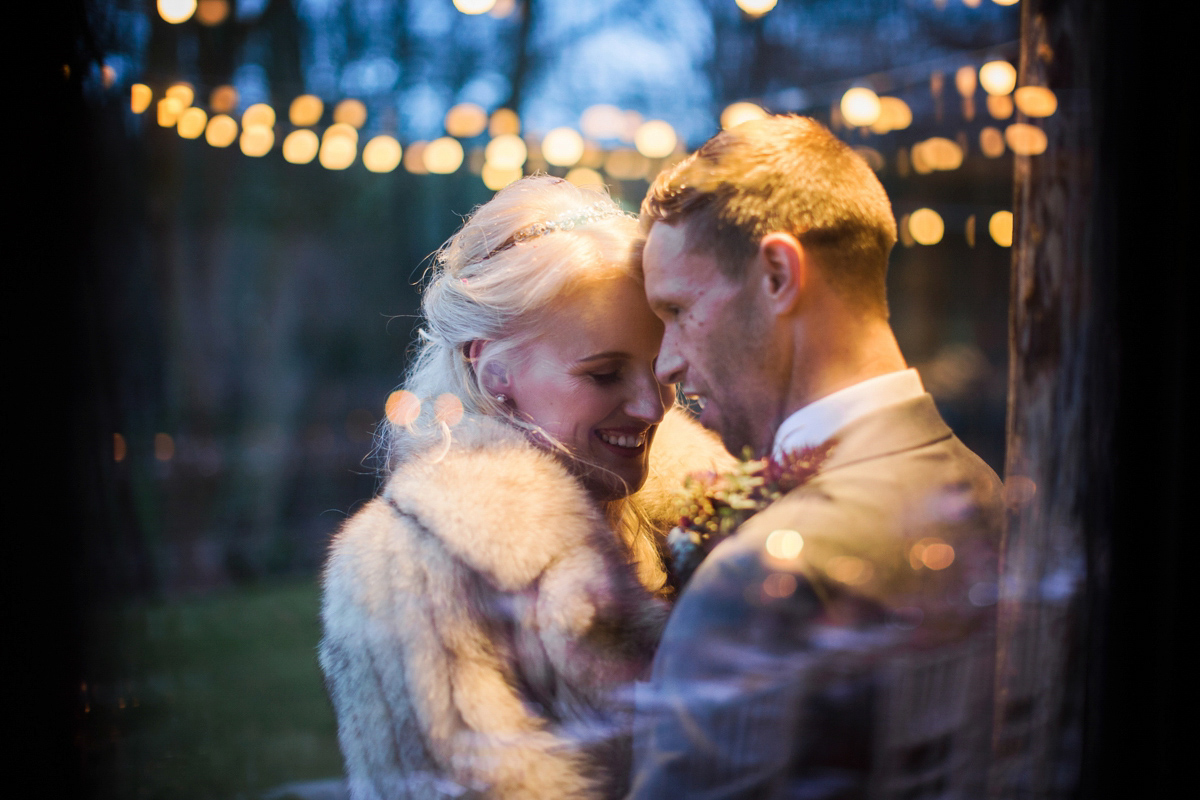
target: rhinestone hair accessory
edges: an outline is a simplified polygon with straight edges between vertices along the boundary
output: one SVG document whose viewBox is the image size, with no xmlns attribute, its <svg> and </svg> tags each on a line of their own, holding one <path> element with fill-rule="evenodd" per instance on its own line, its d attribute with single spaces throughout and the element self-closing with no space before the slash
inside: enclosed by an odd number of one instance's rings
<svg viewBox="0 0 1200 800">
<path fill-rule="evenodd" d="M 617 217 L 631 217 L 614 204 L 598 202 L 586 207 L 565 212 L 551 219 L 530 224 L 518 230 L 499 246 L 489 252 L 484 260 L 492 257 L 516 245 L 556 231 L 569 231 L 600 221 Z"/>
</svg>

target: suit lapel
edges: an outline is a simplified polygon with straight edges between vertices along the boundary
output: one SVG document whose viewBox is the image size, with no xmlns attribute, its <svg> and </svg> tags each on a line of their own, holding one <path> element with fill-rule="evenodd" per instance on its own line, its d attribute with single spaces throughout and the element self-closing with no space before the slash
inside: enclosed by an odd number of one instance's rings
<svg viewBox="0 0 1200 800">
<path fill-rule="evenodd" d="M 950 438 L 953 434 L 941 417 L 930 394 L 926 394 L 873 412 L 853 421 L 837 431 L 831 438 L 837 442 L 820 472 L 825 473 L 853 464 L 921 447 Z"/>
</svg>

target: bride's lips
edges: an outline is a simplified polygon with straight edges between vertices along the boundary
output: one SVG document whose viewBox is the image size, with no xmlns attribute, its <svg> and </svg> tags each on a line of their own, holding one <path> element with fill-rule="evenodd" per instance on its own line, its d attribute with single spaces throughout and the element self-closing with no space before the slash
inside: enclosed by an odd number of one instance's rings
<svg viewBox="0 0 1200 800">
<path fill-rule="evenodd" d="M 597 430 L 593 432 L 600 444 L 618 456 L 629 458 L 641 455 L 646 449 L 651 429 L 618 428 Z"/>
</svg>

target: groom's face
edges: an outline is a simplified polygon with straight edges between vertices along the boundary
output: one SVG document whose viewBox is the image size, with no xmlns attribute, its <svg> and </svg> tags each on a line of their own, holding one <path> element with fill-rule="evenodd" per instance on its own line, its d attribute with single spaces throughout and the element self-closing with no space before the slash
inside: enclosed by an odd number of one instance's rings
<svg viewBox="0 0 1200 800">
<path fill-rule="evenodd" d="M 757 308 L 753 278 L 738 281 L 723 274 L 713 253 L 689 249 L 687 225 L 653 224 L 643 254 L 644 285 L 651 308 L 664 324 L 664 336 L 656 364 L 656 375 L 663 384 L 679 383 L 684 394 L 696 399 L 702 407 L 699 422 L 718 433 L 729 451 L 739 457 L 747 446 L 758 456 L 769 448 L 773 432 L 771 408 L 773 397 L 766 353 L 768 317 Z"/>
</svg>

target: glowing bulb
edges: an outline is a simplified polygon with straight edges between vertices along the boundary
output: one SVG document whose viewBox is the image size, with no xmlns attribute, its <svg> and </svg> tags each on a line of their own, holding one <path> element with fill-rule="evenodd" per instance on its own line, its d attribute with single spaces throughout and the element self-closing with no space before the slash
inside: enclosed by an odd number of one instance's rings
<svg viewBox="0 0 1200 800">
<path fill-rule="evenodd" d="M 994 3 L 1001 6 L 1010 6 L 1016 4 L 1019 0 L 993 0 Z"/>
<path fill-rule="evenodd" d="M 456 9 L 465 14 L 472 15 L 477 15 L 489 12 L 496 4 L 496 0 L 452 0 Z"/>
<path fill-rule="evenodd" d="M 1008 247 L 1012 246 L 1013 236 L 1014 220 L 1012 212 L 1005 210 L 997 212 L 991 216 L 988 227 L 989 233 L 995 242 L 1002 247 Z"/>
<path fill-rule="evenodd" d="M 1011 95 L 988 95 L 986 103 L 988 111 L 993 118 L 998 120 L 1007 119 L 1012 116 L 1014 109 L 1014 103 Z"/>
<path fill-rule="evenodd" d="M 940 242 L 943 237 L 945 228 L 943 218 L 935 211 L 928 208 L 922 208 L 915 211 L 909 216 L 908 227 L 914 241 L 923 245 L 932 245 Z"/>
<path fill-rule="evenodd" d="M 565 177 L 566 180 L 576 186 L 604 186 L 605 183 L 602 176 L 596 170 L 586 167 L 575 167 L 568 171 Z"/>
<path fill-rule="evenodd" d="M 274 143 L 274 134 L 272 128 L 262 125 L 255 125 L 248 127 L 244 127 L 239 140 L 240 148 L 245 155 L 253 157 L 261 157 L 270 151 Z"/>
<path fill-rule="evenodd" d="M 955 82 L 956 88 L 961 96 L 966 97 L 970 97 L 974 95 L 976 88 L 976 72 L 974 67 L 968 65 L 959 68 L 955 74 Z"/>
<path fill-rule="evenodd" d="M 163 127 L 173 127 L 176 123 L 183 109 L 182 105 L 177 97 L 166 97 L 157 102 L 157 120 L 159 125 Z"/>
<path fill-rule="evenodd" d="M 518 169 L 524 165 L 528 155 L 525 143 L 519 136 L 512 134 L 502 134 L 489 142 L 485 150 L 485 160 L 494 167 L 492 168 L 509 170 Z"/>
<path fill-rule="evenodd" d="M 148 85 L 136 83 L 131 86 L 131 109 L 134 113 L 141 114 L 148 108 L 152 100 L 153 93 Z"/>
<path fill-rule="evenodd" d="M 642 124 L 638 129 L 634 139 L 637 150 L 649 158 L 662 158 L 672 153 L 677 143 L 677 136 L 672 126 L 664 120 L 651 120 Z"/>
<path fill-rule="evenodd" d="M 399 426 L 410 426 L 416 421 L 420 414 L 421 403 L 419 398 L 412 392 L 405 390 L 397 390 L 388 395 L 385 405 L 385 412 L 388 419 L 392 424 Z"/>
<path fill-rule="evenodd" d="M 880 116 L 882 109 L 879 97 L 871 89 L 863 87 L 856 87 L 847 91 L 843 96 L 840 103 L 841 114 L 848 124 L 857 127 L 871 126 Z"/>
<path fill-rule="evenodd" d="M 730 104 L 721 112 L 720 123 L 723 130 L 727 130 L 749 121 L 766 118 L 768 115 L 766 111 L 756 104 L 745 101 L 741 101 Z"/>
<path fill-rule="evenodd" d="M 1044 152 L 1048 145 L 1048 140 L 1044 131 L 1037 127 L 1026 123 L 1013 123 L 1006 128 L 1004 137 L 1009 147 L 1016 154 L 1026 156 L 1038 155 Z"/>
<path fill-rule="evenodd" d="M 319 141 L 317 136 L 313 131 L 306 129 L 292 131 L 285 139 L 282 146 L 283 158 L 290 163 L 297 164 L 306 164 L 311 162 L 316 156 L 319 149 Z"/>
<path fill-rule="evenodd" d="M 895 97 L 880 97 L 880 114 L 875 123 L 870 126 L 873 133 L 882 134 L 895 130 L 902 130 L 907 128 L 911 125 L 913 118 L 911 109 L 902 99 Z"/>
<path fill-rule="evenodd" d="M 483 132 L 488 124 L 488 115 L 482 107 L 474 103 L 461 103 L 452 107 L 446 114 L 444 120 L 444 126 L 448 135 L 458 138 L 472 138 Z"/>
<path fill-rule="evenodd" d="M 180 136 L 187 139 L 195 139 L 202 135 L 205 131 L 208 119 L 205 111 L 196 107 L 192 107 L 185 110 L 179 118 L 177 125 L 177 130 Z"/>
<path fill-rule="evenodd" d="M 461 145 L 456 139 L 449 137 L 441 137 L 430 142 L 424 149 L 422 159 L 424 166 L 428 172 L 436 174 L 449 174 L 455 172 L 461 165 L 464 157 L 464 153 Z"/>
<path fill-rule="evenodd" d="M 984 64 L 979 71 L 979 81 L 989 95 L 998 96 L 1007 95 L 1012 92 L 1016 84 L 1017 74 L 1015 67 L 1005 60 L 996 60 Z"/>
<path fill-rule="evenodd" d="M 484 164 L 481 171 L 482 180 L 487 188 L 496 191 L 521 178 L 523 173 L 520 167 L 503 167 L 496 165 L 489 161 Z"/>
<path fill-rule="evenodd" d="M 423 141 L 418 140 L 409 144 L 404 153 L 402 159 L 403 165 L 408 172 L 412 174 L 427 174 L 428 172 L 424 165 L 424 151 L 428 143 Z"/>
<path fill-rule="evenodd" d="M 800 533 L 794 530 L 786 529 L 778 529 L 769 534 L 765 543 L 765 548 L 770 555 L 776 559 L 787 560 L 796 558 L 802 550 L 804 542 Z"/>
<path fill-rule="evenodd" d="M 197 20 L 202 24 L 208 26 L 214 26 L 219 24 L 227 18 L 230 10 L 228 0 L 199 0 L 196 13 Z"/>
<path fill-rule="evenodd" d="M 556 166 L 569 167 L 574 166 L 583 155 L 584 143 L 579 133 L 569 127 L 559 127 L 548 132 L 542 143 L 542 155 L 548 163 Z"/>
<path fill-rule="evenodd" d="M 1051 116 L 1057 110 L 1057 99 L 1053 91 L 1045 87 L 1037 86 L 1025 86 L 1016 89 L 1013 95 L 1017 108 L 1030 117 L 1042 118 Z"/>
<path fill-rule="evenodd" d="M 589 137 L 596 139 L 612 139 L 619 138 L 624 129 L 624 117 L 622 111 L 616 106 L 609 104 L 597 104 L 589 107 L 582 114 L 580 120 L 581 130 Z"/>
<path fill-rule="evenodd" d="M 318 157 L 319 163 L 328 170 L 343 170 L 348 168 L 354 161 L 357 155 L 357 131 L 353 137 L 337 132 L 331 135 L 328 128 L 320 145 Z"/>
<path fill-rule="evenodd" d="M 515 135 L 520 133 L 520 121 L 518 116 L 515 111 L 507 108 L 501 108 L 492 113 L 489 122 L 488 131 L 491 136 L 500 136 L 506 134 L 511 134 Z"/>
<path fill-rule="evenodd" d="M 192 17 L 196 10 L 197 4 L 196 0 L 157 0 L 157 7 L 161 17 L 168 23 L 177 24 L 184 22 Z"/>
<path fill-rule="evenodd" d="M 402 149 L 400 143 L 393 137 L 389 135 L 378 135 L 371 139 L 364 148 L 362 157 L 364 166 L 370 171 L 377 173 L 387 173 L 393 171 L 400 164 L 402 156 Z"/>
<path fill-rule="evenodd" d="M 178 99 L 181 105 L 181 109 L 185 109 L 193 104 L 194 98 L 194 91 L 191 85 L 185 82 L 174 84 L 167 89 L 165 93 L 165 97 L 172 97 Z"/>
<path fill-rule="evenodd" d="M 242 118 L 242 128 L 258 127 L 273 128 L 276 121 L 276 116 L 274 110 L 270 105 L 263 103 L 258 103 L 252 105 L 244 111 Z"/>
<path fill-rule="evenodd" d="M 1000 131 L 994 127 L 989 126 L 983 128 L 980 133 L 980 148 L 984 155 L 989 158 L 995 158 L 1000 156 L 1004 153 L 1005 147 L 1004 137 Z"/>
<path fill-rule="evenodd" d="M 443 393 L 434 400 L 434 414 L 437 421 L 442 422 L 451 427 L 457 424 L 463 418 L 464 410 L 461 400 L 452 393 Z"/>
<path fill-rule="evenodd" d="M 338 103 L 334 110 L 333 117 L 335 122 L 349 125 L 357 129 L 362 127 L 366 123 L 367 109 L 362 102 L 353 98 L 347 98 Z"/>
<path fill-rule="evenodd" d="M 962 149 L 955 141 L 941 137 L 932 137 L 919 145 L 925 158 L 933 169 L 947 171 L 957 169 L 962 163 L 964 156 Z"/>
<path fill-rule="evenodd" d="M 224 114 L 214 115 L 210 120 L 206 128 L 205 137 L 207 142 L 214 147 L 227 147 L 238 137 L 238 123 L 231 117 Z"/>
<path fill-rule="evenodd" d="M 289 120 L 292 125 L 299 127 L 309 127 L 318 123 L 324 110 L 324 105 L 320 98 L 311 94 L 297 96 L 289 105 Z"/>
<path fill-rule="evenodd" d="M 773 9 L 777 4 L 777 0 L 735 0 L 738 7 L 747 14 L 753 17 L 756 17 L 764 15 Z"/>
<path fill-rule="evenodd" d="M 214 89 L 210 96 L 210 106 L 212 111 L 219 113 L 230 113 L 237 107 L 239 97 L 235 88 L 229 85 L 223 85 Z"/>
<path fill-rule="evenodd" d="M 323 135 L 323 139 L 342 137 L 346 138 L 357 144 L 359 138 L 357 129 L 352 126 L 345 123 L 335 123 L 327 128 Z"/>
</svg>

